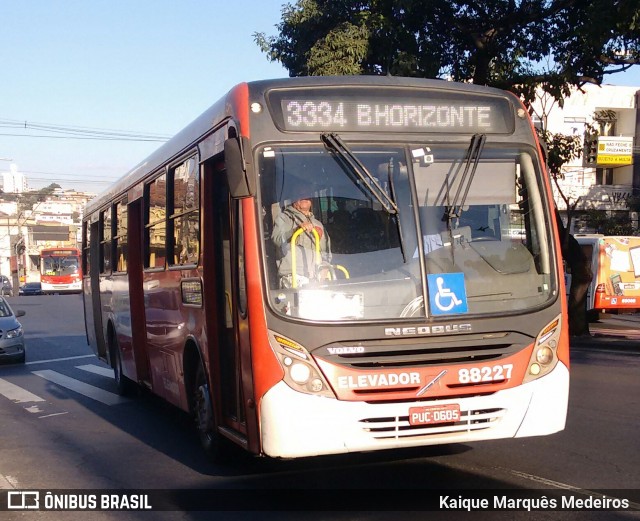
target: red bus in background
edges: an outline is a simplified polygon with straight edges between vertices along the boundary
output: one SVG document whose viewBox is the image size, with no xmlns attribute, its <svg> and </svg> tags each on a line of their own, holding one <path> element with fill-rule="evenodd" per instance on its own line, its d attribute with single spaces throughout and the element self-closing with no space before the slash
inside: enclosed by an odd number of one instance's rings
<svg viewBox="0 0 640 521">
<path fill-rule="evenodd" d="M 87 338 L 96 355 L 113 367 L 118 391 L 125 393 L 140 385 L 193 415 L 203 447 L 214 458 L 223 456 L 231 442 L 257 455 L 287 458 L 552 434 L 565 428 L 569 386 L 569 348 L 563 272 L 549 179 L 534 130 L 523 104 L 512 94 L 476 85 L 394 77 L 293 78 L 240 84 L 86 207 L 83 220 L 84 307 Z M 325 228 L 300 239 L 301 222 L 291 208 L 302 199 Z"/>
<path fill-rule="evenodd" d="M 82 287 L 81 254 L 79 248 L 66 247 L 58 248 L 45 248 L 40 251 L 40 271 L 42 290 L 44 294 L 59 293 L 82 293 Z"/>
</svg>

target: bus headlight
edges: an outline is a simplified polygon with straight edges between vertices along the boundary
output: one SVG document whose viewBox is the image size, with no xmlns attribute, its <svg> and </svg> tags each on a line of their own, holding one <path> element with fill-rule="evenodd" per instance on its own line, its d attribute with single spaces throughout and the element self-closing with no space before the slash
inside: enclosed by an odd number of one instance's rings
<svg viewBox="0 0 640 521">
<path fill-rule="evenodd" d="M 292 380 L 298 384 L 302 385 L 306 384 L 309 380 L 311 375 L 311 370 L 309 366 L 304 363 L 298 362 L 294 362 L 289 369 L 289 374 Z"/>
<path fill-rule="evenodd" d="M 269 338 L 270 344 L 274 352 L 284 371 L 284 381 L 293 389 L 297 391 L 309 394 L 335 398 L 335 396 L 309 352 L 301 345 L 290 339 L 276 333 L 269 331 Z"/>
<path fill-rule="evenodd" d="M 538 362 L 542 365 L 548 365 L 553 361 L 554 355 L 553 351 L 547 346 L 545 346 L 536 350 L 536 358 Z"/>
<path fill-rule="evenodd" d="M 562 328 L 562 316 L 559 315 L 546 325 L 538 334 L 523 382 L 531 381 L 541 377 L 551 372 L 558 362 L 556 351 L 559 341 Z"/>
</svg>

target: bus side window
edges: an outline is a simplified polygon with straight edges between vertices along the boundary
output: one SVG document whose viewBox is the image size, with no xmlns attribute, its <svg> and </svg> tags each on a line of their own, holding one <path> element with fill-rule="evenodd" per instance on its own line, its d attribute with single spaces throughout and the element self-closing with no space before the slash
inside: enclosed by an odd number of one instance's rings
<svg viewBox="0 0 640 521">
<path fill-rule="evenodd" d="M 112 209 L 111 207 L 100 213 L 100 273 L 109 273 L 112 268 L 111 264 L 112 258 Z"/>
<path fill-rule="evenodd" d="M 279 260 L 279 253 L 275 245 L 271 239 L 271 235 L 273 230 L 273 224 L 276 218 L 280 213 L 282 209 L 279 203 L 275 202 L 270 205 L 262 208 L 264 228 L 264 249 L 268 267 L 268 276 L 270 280 L 270 286 L 275 287 L 278 283 L 277 268 L 276 264 Z"/>
<path fill-rule="evenodd" d="M 164 268 L 166 255 L 166 174 L 163 174 L 145 186 L 145 268 Z"/>
<path fill-rule="evenodd" d="M 170 193 L 172 194 L 170 222 L 173 235 L 172 245 L 173 249 L 170 259 L 172 265 L 198 264 L 200 248 L 200 212 L 199 208 L 200 192 L 199 171 L 197 162 L 195 157 L 191 157 L 172 170 L 170 179 L 171 185 Z"/>
<path fill-rule="evenodd" d="M 89 220 L 83 222 L 83 247 L 82 254 L 83 252 L 82 261 L 82 271 L 85 277 L 90 275 L 91 261 L 91 255 L 90 251 L 91 241 L 91 235 L 90 233 L 91 225 Z"/>
<path fill-rule="evenodd" d="M 116 237 L 114 238 L 116 254 L 116 258 L 114 260 L 115 266 L 115 270 L 119 272 L 124 272 L 127 268 L 127 259 L 128 255 L 127 240 L 127 204 L 125 200 L 117 203 L 115 207 L 116 225 Z"/>
</svg>

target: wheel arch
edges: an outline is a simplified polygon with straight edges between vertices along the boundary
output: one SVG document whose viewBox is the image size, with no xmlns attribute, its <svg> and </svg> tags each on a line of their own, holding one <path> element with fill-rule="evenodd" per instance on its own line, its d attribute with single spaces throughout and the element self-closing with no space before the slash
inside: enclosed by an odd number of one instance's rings
<svg viewBox="0 0 640 521">
<path fill-rule="evenodd" d="M 186 393 L 189 411 L 192 412 L 194 404 L 192 390 L 195 383 L 196 372 L 200 363 L 205 370 L 205 376 L 208 380 L 206 368 L 200 345 L 196 338 L 191 335 L 186 338 L 183 355 L 183 363 L 184 385 Z"/>
<path fill-rule="evenodd" d="M 110 367 L 114 368 L 114 364 L 116 359 L 116 354 L 113 350 L 118 349 L 117 333 L 113 321 L 110 317 L 107 321 L 106 331 L 107 351 L 106 353 L 107 357 L 107 361 Z"/>
</svg>

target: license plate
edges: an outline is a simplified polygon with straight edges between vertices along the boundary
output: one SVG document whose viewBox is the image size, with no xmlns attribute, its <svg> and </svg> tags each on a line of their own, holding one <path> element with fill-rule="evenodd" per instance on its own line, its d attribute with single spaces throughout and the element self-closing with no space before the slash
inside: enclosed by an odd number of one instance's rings
<svg viewBox="0 0 640 521">
<path fill-rule="evenodd" d="M 460 420 L 460 408 L 459 404 L 448 404 L 446 405 L 439 405 L 420 407 L 413 407 L 409 409 L 409 421 L 410 425 L 429 425 L 434 424 L 455 422 Z"/>
</svg>

